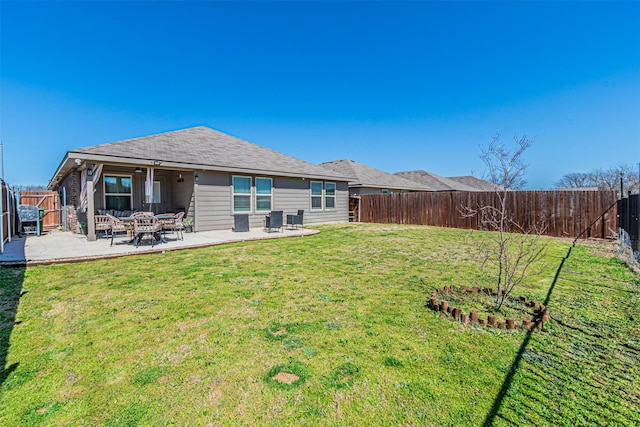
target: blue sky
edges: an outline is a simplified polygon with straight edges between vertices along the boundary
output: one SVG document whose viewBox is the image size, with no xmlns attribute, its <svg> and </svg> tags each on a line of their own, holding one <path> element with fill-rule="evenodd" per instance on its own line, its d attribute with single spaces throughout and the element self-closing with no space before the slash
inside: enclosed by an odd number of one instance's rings
<svg viewBox="0 0 640 427">
<path fill-rule="evenodd" d="M 47 184 L 66 150 L 200 125 L 205 125 L 313 163 L 348 158 L 388 172 L 422 169 L 445 176 L 483 174 L 479 146 L 486 146 L 497 132 L 507 144 L 515 134 L 537 138 L 526 156 L 528 189 L 549 188 L 564 174 L 640 161 L 640 2 L 177 2 L 33 2 L 0 1 L 1 34 L 0 137 L 4 146 L 4 176 L 10 185 Z"/>
</svg>

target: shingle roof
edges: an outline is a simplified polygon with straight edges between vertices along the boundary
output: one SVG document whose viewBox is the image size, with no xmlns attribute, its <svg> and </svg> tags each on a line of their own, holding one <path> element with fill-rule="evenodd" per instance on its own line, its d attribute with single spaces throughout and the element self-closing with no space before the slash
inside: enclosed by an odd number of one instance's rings
<svg viewBox="0 0 640 427">
<path fill-rule="evenodd" d="M 448 179 L 477 189 L 476 191 L 499 191 L 502 187 L 485 180 L 472 176 L 458 176 L 456 177 L 448 177 Z"/>
<path fill-rule="evenodd" d="M 396 175 L 423 185 L 431 191 L 478 191 L 477 189 L 444 177 L 422 170 L 415 170 L 413 171 L 397 172 Z"/>
<path fill-rule="evenodd" d="M 271 175 L 293 176 L 327 178 L 346 181 L 350 178 L 334 171 L 278 152 L 204 126 L 192 128 L 76 149 L 69 151 L 68 157 L 75 155 L 106 156 L 114 161 L 134 163 L 159 161 L 161 165 L 167 163 L 189 166 L 198 169 L 234 171 L 249 171 Z"/>
<path fill-rule="evenodd" d="M 345 176 L 350 176 L 356 178 L 349 182 L 349 186 L 366 187 L 399 190 L 424 191 L 429 191 L 426 187 L 418 183 L 403 178 L 348 159 L 321 163 L 320 166 L 331 169 Z"/>
</svg>

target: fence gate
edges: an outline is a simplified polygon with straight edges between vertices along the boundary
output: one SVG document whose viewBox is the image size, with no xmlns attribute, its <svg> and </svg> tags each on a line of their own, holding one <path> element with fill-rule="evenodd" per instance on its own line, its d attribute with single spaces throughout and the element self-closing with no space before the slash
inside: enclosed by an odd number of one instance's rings
<svg viewBox="0 0 640 427">
<path fill-rule="evenodd" d="M 640 226 L 639 222 L 640 210 L 640 194 L 628 194 L 628 197 L 620 199 L 618 202 L 619 227 L 623 229 L 628 233 L 631 240 L 631 245 L 634 251 L 636 252 L 640 251 Z"/>
<path fill-rule="evenodd" d="M 62 211 L 60 207 L 60 200 L 57 192 L 25 192 L 20 192 L 20 204 L 36 206 L 40 208 L 44 208 L 43 230 L 51 230 L 62 226 Z"/>
</svg>

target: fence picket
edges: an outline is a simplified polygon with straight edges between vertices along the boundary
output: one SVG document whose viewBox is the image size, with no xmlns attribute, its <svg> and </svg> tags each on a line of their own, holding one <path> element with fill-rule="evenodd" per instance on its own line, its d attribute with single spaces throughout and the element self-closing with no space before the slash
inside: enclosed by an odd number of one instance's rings
<svg viewBox="0 0 640 427">
<path fill-rule="evenodd" d="M 615 203 L 617 196 L 615 191 L 592 191 L 577 190 L 573 191 L 511 191 L 507 193 L 506 203 L 516 222 L 526 228 L 534 226 L 544 219 L 547 228 L 545 234 L 556 237 L 576 237 L 589 228 L 590 237 L 605 238 L 614 237 L 616 232 L 617 210 Z M 411 193 L 374 194 L 360 195 L 360 221 L 374 223 L 391 223 L 425 225 L 469 229 L 480 229 L 481 225 L 478 218 L 465 217 L 460 212 L 464 207 L 477 208 L 483 206 L 499 207 L 499 198 L 495 192 L 415 192 Z"/>
</svg>

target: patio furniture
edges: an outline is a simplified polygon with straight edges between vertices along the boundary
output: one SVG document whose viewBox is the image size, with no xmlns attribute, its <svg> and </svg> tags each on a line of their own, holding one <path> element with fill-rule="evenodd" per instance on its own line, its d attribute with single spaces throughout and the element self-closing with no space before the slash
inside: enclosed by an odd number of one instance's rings
<svg viewBox="0 0 640 427">
<path fill-rule="evenodd" d="M 146 211 L 143 211 L 139 212 L 135 212 L 130 215 L 133 218 L 138 217 L 142 217 L 144 216 L 149 217 L 153 217 L 155 214 L 152 212 Z"/>
<path fill-rule="evenodd" d="M 114 216 L 118 218 L 125 217 L 129 217 L 135 211 L 129 210 L 120 210 L 108 209 L 110 210 L 103 209 L 99 209 L 97 210 L 99 215 L 106 215 L 108 214 Z"/>
<path fill-rule="evenodd" d="M 236 232 L 248 232 L 249 230 L 249 215 L 247 214 L 234 214 L 234 224 L 233 231 Z"/>
<path fill-rule="evenodd" d="M 265 218 L 265 228 L 269 233 L 274 228 L 278 229 L 279 228 L 282 233 L 283 229 L 283 211 L 271 211 Z"/>
<path fill-rule="evenodd" d="M 106 215 L 95 215 L 95 230 L 97 235 L 99 236 L 101 231 L 104 238 L 108 238 L 111 231 L 112 227 L 111 219 Z"/>
<path fill-rule="evenodd" d="M 294 227 L 298 225 L 303 228 L 303 220 L 304 210 L 298 210 L 296 215 L 291 214 L 287 215 L 287 219 L 286 224 L 291 226 Z"/>
<path fill-rule="evenodd" d="M 160 235 L 160 231 L 162 231 L 162 224 L 158 222 L 158 220 L 155 216 L 138 215 L 133 218 L 134 226 L 134 243 L 137 248 L 146 234 L 147 235 L 151 236 L 151 246 L 153 246 L 156 240 L 158 241 L 167 242 Z"/>
<path fill-rule="evenodd" d="M 127 233 L 128 237 L 130 237 L 130 235 L 133 230 L 133 221 L 131 220 L 126 221 L 126 222 L 122 219 L 109 214 L 106 214 L 110 221 L 111 231 L 111 246 L 113 245 L 114 235 L 117 233 Z"/>
<path fill-rule="evenodd" d="M 162 228 L 163 234 L 167 231 L 171 231 L 176 233 L 176 238 L 184 241 L 184 234 L 183 236 L 184 226 L 182 220 L 184 216 L 185 212 L 180 212 L 176 214 L 166 214 L 156 215 L 156 217 L 161 224 Z"/>
</svg>

